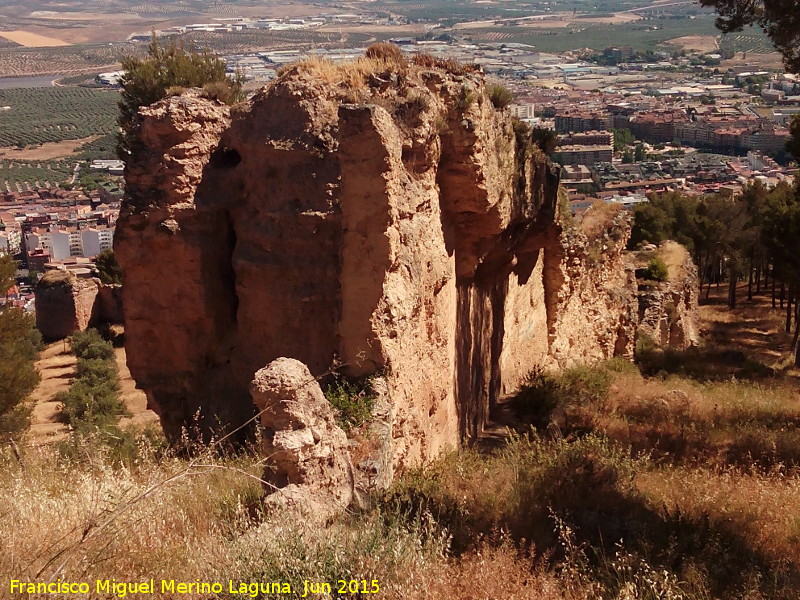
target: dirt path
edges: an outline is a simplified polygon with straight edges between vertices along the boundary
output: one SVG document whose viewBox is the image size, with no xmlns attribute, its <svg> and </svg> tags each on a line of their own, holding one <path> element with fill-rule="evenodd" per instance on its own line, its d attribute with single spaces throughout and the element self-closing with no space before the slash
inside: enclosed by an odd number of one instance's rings
<svg viewBox="0 0 800 600">
<path fill-rule="evenodd" d="M 64 342 L 57 342 L 47 346 L 41 354 L 36 366 L 42 380 L 29 399 L 34 403 L 30 433 L 32 440 L 35 445 L 57 441 L 65 438 L 69 431 L 67 426 L 59 422 L 59 403 L 53 399 L 58 392 L 68 389 L 75 370 L 76 357 L 69 353 L 69 346 Z M 126 364 L 125 348 L 117 348 L 116 356 L 121 384 L 122 397 L 132 416 L 124 418 L 120 421 L 121 426 L 155 424 L 158 420 L 157 415 L 146 408 L 146 398 L 144 393 L 136 388 Z"/>
<path fill-rule="evenodd" d="M 705 342 L 723 353 L 741 352 L 748 359 L 772 369 L 780 369 L 786 366 L 791 354 L 791 336 L 785 333 L 784 326 L 785 311 L 781 309 L 779 302 L 774 310 L 771 304 L 771 294 L 762 290 L 762 294 L 754 294 L 752 300 L 747 300 L 747 283 L 740 283 L 737 287 L 737 306 L 733 309 L 727 308 L 727 284 L 722 284 L 719 289 L 712 287 L 709 297 L 700 308 L 701 332 Z M 797 375 L 790 369 L 784 373 L 791 376 Z"/>
</svg>

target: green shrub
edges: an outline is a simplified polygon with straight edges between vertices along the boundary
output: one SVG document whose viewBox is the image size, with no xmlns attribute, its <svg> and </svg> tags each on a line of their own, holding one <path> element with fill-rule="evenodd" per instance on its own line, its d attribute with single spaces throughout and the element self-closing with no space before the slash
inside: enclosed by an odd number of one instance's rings
<svg viewBox="0 0 800 600">
<path fill-rule="evenodd" d="M 72 349 L 77 358 L 76 377 L 72 382 L 69 390 L 60 392 L 55 398 L 61 403 L 61 419 L 81 435 L 105 428 L 114 427 L 121 416 L 125 416 L 129 414 L 120 396 L 120 383 L 114 350 L 112 344 L 104 340 L 97 330 L 92 329 L 82 332 L 77 332 L 70 338 Z"/>
<path fill-rule="evenodd" d="M 476 97 L 475 93 L 469 86 L 465 85 L 460 88 L 459 94 L 456 100 L 456 107 L 462 111 L 466 111 L 474 104 Z"/>
<path fill-rule="evenodd" d="M 114 349 L 112 344 L 103 339 L 99 332 L 95 329 L 87 329 L 86 331 L 80 332 L 75 332 L 70 338 L 70 344 L 73 352 L 78 358 L 89 359 L 93 359 L 110 360 L 114 358 Z"/>
<path fill-rule="evenodd" d="M 667 266 L 661 258 L 655 257 L 649 261 L 647 268 L 644 275 L 646 279 L 662 282 L 667 280 L 669 275 Z"/>
<path fill-rule="evenodd" d="M 371 417 L 375 401 L 375 396 L 369 379 L 348 380 L 338 376 L 324 389 L 324 394 L 337 413 L 336 421 L 341 428 L 348 432 L 366 422 Z"/>
<path fill-rule="evenodd" d="M 96 257 L 95 262 L 102 283 L 109 284 L 121 284 L 123 276 L 122 268 L 117 261 L 113 249 L 105 249 Z"/>
<path fill-rule="evenodd" d="M 636 365 L 631 360 L 618 356 L 607 360 L 601 365 L 608 371 L 618 373 L 634 373 L 638 372 Z"/>
<path fill-rule="evenodd" d="M 110 386 L 117 389 L 119 388 L 119 381 L 117 368 L 115 362 L 110 360 L 95 358 L 87 359 L 81 358 L 77 360 L 76 371 L 77 380 L 78 380 L 93 388 L 97 387 Z"/>
<path fill-rule="evenodd" d="M 61 403 L 61 415 L 63 420 L 77 430 L 83 431 L 109 425 L 115 424 L 121 416 L 125 416 L 129 414 L 119 395 L 119 383 L 117 379 L 91 384 L 78 378 L 72 384 L 69 390 L 60 392 L 56 396 L 56 400 Z"/>
<path fill-rule="evenodd" d="M 490 100 L 495 108 L 500 110 L 504 109 L 513 102 L 514 98 L 512 92 L 502 85 L 496 84 L 489 84 L 486 89 Z"/>
<path fill-rule="evenodd" d="M 538 428 L 546 427 L 555 411 L 603 402 L 608 398 L 612 376 L 610 370 L 601 365 L 597 366 L 589 366 L 579 365 L 560 372 L 548 372 L 539 367 L 535 368 L 528 376 L 525 382 L 512 401 L 512 406 L 521 418 Z"/>
<path fill-rule="evenodd" d="M 153 34 L 145 59 L 131 54 L 122 58 L 122 69 L 124 73 L 121 82 L 122 89 L 118 122 L 121 132 L 118 151 L 121 158 L 126 158 L 131 150 L 136 119 L 139 108 L 151 104 L 168 96 L 168 91 L 177 87 L 187 88 L 209 86 L 204 93 L 231 104 L 243 100 L 245 95 L 242 89 L 243 79 L 238 73 L 232 77 L 227 74 L 225 62 L 209 51 L 198 52 L 185 48 L 184 42 L 173 39 L 163 43 Z"/>
</svg>

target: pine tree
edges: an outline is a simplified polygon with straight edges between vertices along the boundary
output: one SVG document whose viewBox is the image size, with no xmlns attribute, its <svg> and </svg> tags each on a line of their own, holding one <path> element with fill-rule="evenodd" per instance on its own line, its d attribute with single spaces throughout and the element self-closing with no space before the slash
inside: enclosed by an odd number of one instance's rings
<svg viewBox="0 0 800 600">
<path fill-rule="evenodd" d="M 34 365 L 41 342 L 41 337 L 35 327 L 32 317 L 19 308 L 5 304 L 0 307 L 0 441 L 4 441 L 15 437 L 28 428 L 31 410 L 24 402 L 27 397 L 35 388 L 39 381 L 39 375 Z M 3 294 L 13 285 L 16 268 L 16 262 L 6 255 L 0 255 L 0 288 Z"/>
</svg>

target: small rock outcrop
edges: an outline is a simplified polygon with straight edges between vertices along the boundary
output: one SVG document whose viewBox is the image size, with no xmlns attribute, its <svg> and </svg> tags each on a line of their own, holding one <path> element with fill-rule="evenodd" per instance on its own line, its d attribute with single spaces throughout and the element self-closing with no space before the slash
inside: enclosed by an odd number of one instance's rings
<svg viewBox="0 0 800 600">
<path fill-rule="evenodd" d="M 662 282 L 644 279 L 639 279 L 638 296 L 638 331 L 649 338 L 659 347 L 669 347 L 677 349 L 686 349 L 699 343 L 699 323 L 698 302 L 699 286 L 697 269 L 688 251 L 678 243 L 669 241 L 664 243 L 651 255 L 663 258 L 668 270 L 668 278 Z M 645 253 L 645 258 L 649 258 L 649 254 Z"/>
<path fill-rule="evenodd" d="M 80 278 L 66 271 L 50 271 L 41 278 L 35 289 L 36 325 L 45 340 L 56 340 L 64 338 L 76 331 L 86 330 L 92 320 L 99 287 L 98 283 L 93 279 Z"/>
<path fill-rule="evenodd" d="M 259 411 L 266 465 L 264 476 L 268 501 L 303 513 L 314 518 L 324 518 L 329 514 L 347 507 L 353 499 L 354 477 L 345 433 L 335 423 L 334 414 L 317 381 L 305 365 L 297 360 L 282 357 L 275 360 L 256 373 L 251 385 L 252 398 Z"/>
<path fill-rule="evenodd" d="M 67 271 L 53 270 L 44 274 L 35 288 L 36 325 L 45 340 L 53 341 L 65 338 L 77 331 L 83 331 L 89 327 L 102 323 L 121 323 L 123 319 L 120 285 L 103 285 L 99 279 L 79 277 Z"/>
</svg>

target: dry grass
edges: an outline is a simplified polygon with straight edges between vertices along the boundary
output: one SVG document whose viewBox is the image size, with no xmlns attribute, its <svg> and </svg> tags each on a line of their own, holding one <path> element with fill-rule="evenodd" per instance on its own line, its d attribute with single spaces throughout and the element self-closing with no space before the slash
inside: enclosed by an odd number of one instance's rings
<svg viewBox="0 0 800 600">
<path fill-rule="evenodd" d="M 702 468 L 658 469 L 640 474 L 637 478 L 637 486 L 653 503 L 694 518 L 712 518 L 719 523 L 726 523 L 748 540 L 748 547 L 761 551 L 777 562 L 786 561 L 796 568 L 800 566 L 800 479 L 777 472 L 763 474 L 743 473 L 729 469 L 720 471 Z"/>
<path fill-rule="evenodd" d="M 349 90 L 359 90 L 366 85 L 368 77 L 372 74 L 379 73 L 396 72 L 405 68 L 405 62 L 397 62 L 393 57 L 378 56 L 370 58 L 366 56 L 353 61 L 342 63 L 336 63 L 324 58 L 313 57 L 285 68 L 280 74 L 290 76 L 296 73 L 302 73 L 321 83 L 343 88 Z"/>
<path fill-rule="evenodd" d="M 4 493 L 0 501 L 0 538 L 5 542 L 0 560 L 0 577 L 6 581 L 11 577 L 39 581 L 58 578 L 76 580 L 123 576 L 132 580 L 165 577 L 207 578 L 219 566 L 231 565 L 223 540 L 245 521 L 246 516 L 241 499 L 258 495 L 258 486 L 231 470 L 187 469 L 187 463 L 176 459 L 146 461 L 134 470 L 113 469 L 97 449 L 85 447 L 86 462 L 79 465 L 60 458 L 54 448 L 46 447 L 24 453 L 24 469 L 6 453 L 0 483 Z"/>
<path fill-rule="evenodd" d="M 256 478 L 261 467 L 253 457 L 221 459 L 207 454 L 190 462 L 151 453 L 131 469 L 112 469 L 100 451 L 87 445 L 82 463 L 63 460 L 51 447 L 26 450 L 22 456 L 24 467 L 5 451 L 0 456 L 0 539 L 4 540 L 0 563 L 0 579 L 84 581 L 107 578 L 130 581 L 170 579 L 185 581 L 241 581 L 289 581 L 298 596 L 305 580 L 335 582 L 338 578 L 379 580 L 382 598 L 390 600 L 444 597 L 456 592 L 490 598 L 543 600 L 587 598 L 560 584 L 558 576 L 521 554 L 511 543 L 478 547 L 459 560 L 449 557 L 447 535 L 428 514 L 416 519 L 390 512 L 374 511 L 346 516 L 325 528 L 278 512 L 262 513 L 259 498 L 262 490 Z M 207 598 L 207 594 L 187 594 L 182 598 Z M 25 598 L 46 598 L 48 594 L 31 594 Z M 104 597 L 92 591 L 88 598 Z"/>
<path fill-rule="evenodd" d="M 579 229 L 591 239 L 595 238 L 609 228 L 613 220 L 621 211 L 621 206 L 616 204 L 597 201 L 585 212 L 579 224 Z"/>
<path fill-rule="evenodd" d="M 73 277 L 71 273 L 65 270 L 53 269 L 44 273 L 39 282 L 39 285 L 46 287 L 54 286 L 71 282 Z"/>
</svg>

